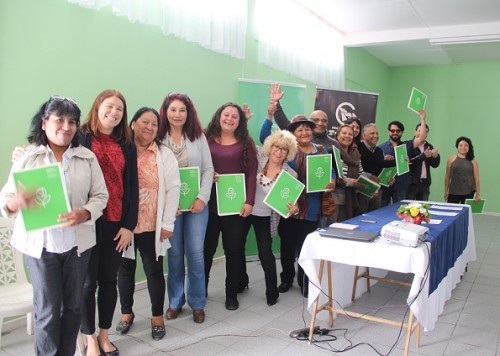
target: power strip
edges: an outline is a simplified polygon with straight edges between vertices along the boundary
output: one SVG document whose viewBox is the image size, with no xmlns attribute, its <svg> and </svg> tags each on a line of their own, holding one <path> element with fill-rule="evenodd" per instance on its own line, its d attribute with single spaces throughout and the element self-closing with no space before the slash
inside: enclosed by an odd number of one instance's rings
<svg viewBox="0 0 500 356">
<path fill-rule="evenodd" d="M 310 328 L 309 327 L 305 327 L 307 328 L 296 329 L 289 332 L 289 337 L 294 338 L 307 338 L 309 335 Z M 315 326 L 313 332 L 314 333 L 316 334 L 317 333 L 320 331 L 320 327 L 319 326 Z"/>
</svg>

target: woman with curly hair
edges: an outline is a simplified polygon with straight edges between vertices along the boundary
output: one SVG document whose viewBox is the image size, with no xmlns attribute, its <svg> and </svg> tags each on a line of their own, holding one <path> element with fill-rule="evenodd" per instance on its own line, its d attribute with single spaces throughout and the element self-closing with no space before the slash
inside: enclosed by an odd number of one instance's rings
<svg viewBox="0 0 500 356">
<path fill-rule="evenodd" d="M 214 178 L 219 174 L 226 174 L 245 173 L 246 201 L 239 215 L 219 216 L 217 212 L 217 206 L 215 184 L 213 184 L 209 204 L 209 216 L 204 245 L 205 273 L 206 284 L 208 288 L 208 280 L 213 260 L 221 231 L 224 251 L 226 258 L 226 298 L 225 305 L 227 310 L 236 310 L 240 306 L 236 296 L 241 284 L 241 271 L 244 255 L 245 233 L 245 219 L 252 213 L 255 197 L 257 166 L 257 149 L 248 131 L 246 115 L 239 105 L 229 102 L 218 108 L 207 127 L 206 134 L 212 158 L 215 173 Z"/>
</svg>

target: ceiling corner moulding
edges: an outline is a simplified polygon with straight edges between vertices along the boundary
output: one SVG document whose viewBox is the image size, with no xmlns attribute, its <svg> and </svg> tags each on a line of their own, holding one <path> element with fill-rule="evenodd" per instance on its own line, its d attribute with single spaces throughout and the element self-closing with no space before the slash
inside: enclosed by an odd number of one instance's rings
<svg viewBox="0 0 500 356">
<path fill-rule="evenodd" d="M 496 42 L 500 42 L 500 33 L 498 34 L 485 35 L 469 36 L 447 37 L 437 38 L 433 38 L 429 39 L 430 45 L 444 45 L 467 44 L 483 43 Z"/>
</svg>

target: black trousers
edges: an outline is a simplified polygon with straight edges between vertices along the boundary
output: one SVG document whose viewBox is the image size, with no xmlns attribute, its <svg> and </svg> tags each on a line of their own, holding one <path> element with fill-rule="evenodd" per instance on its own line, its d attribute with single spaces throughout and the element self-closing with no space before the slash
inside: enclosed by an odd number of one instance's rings
<svg viewBox="0 0 500 356">
<path fill-rule="evenodd" d="M 241 276 L 242 263 L 245 263 L 244 258 L 244 246 L 246 238 L 245 231 L 245 218 L 238 215 L 223 216 L 219 216 L 215 213 L 210 212 L 209 216 L 204 245 L 204 256 L 206 285 L 208 289 L 208 282 L 214 256 L 217 249 L 220 234 L 222 233 L 222 239 L 223 247 L 226 259 L 226 281 L 225 279 L 226 298 L 236 298 Z"/>
<path fill-rule="evenodd" d="M 409 187 L 408 188 L 407 195 L 407 199 L 413 200 L 428 201 L 429 199 L 430 192 L 430 188 L 429 181 L 426 179 L 422 179 L 417 183 L 411 183 Z"/>
<path fill-rule="evenodd" d="M 165 289 L 166 288 L 163 270 L 163 256 L 159 256 L 156 260 L 155 241 L 155 231 L 150 232 L 146 232 L 134 235 L 134 245 L 136 257 L 139 249 L 144 270 L 147 280 L 148 291 L 150 296 L 152 316 L 162 316 L 164 311 Z M 135 288 L 135 276 L 137 259 L 122 258 L 118 273 L 118 288 L 120 297 L 121 309 L 121 314 L 131 314 L 134 301 L 133 296 Z"/>
<path fill-rule="evenodd" d="M 95 313 L 96 305 L 95 294 L 98 286 L 97 302 L 99 323 L 99 328 L 104 329 L 110 329 L 117 300 L 117 274 L 121 259 L 122 254 L 116 251 L 117 241 L 113 240 L 122 225 L 118 222 L 108 222 L 101 219 L 96 220 L 96 228 L 97 244 L 92 248 L 87 275 L 85 279 L 82 294 L 81 314 L 82 314 L 81 330 L 83 334 L 88 335 L 94 334 L 96 330 L 95 323 Z"/>
<path fill-rule="evenodd" d="M 247 236 L 251 226 L 253 226 L 257 243 L 258 253 L 262 268 L 264 272 L 266 288 L 266 297 L 270 299 L 274 299 L 278 298 L 279 294 L 277 286 L 277 274 L 275 257 L 272 250 L 272 239 L 270 231 L 270 216 L 264 217 L 250 215 L 245 220 L 245 236 Z M 246 264 L 244 263 L 242 267 L 242 275 L 240 282 L 248 279 L 246 272 Z"/>
<path fill-rule="evenodd" d="M 278 226 L 278 232 L 281 239 L 281 259 L 282 271 L 280 275 L 282 283 L 292 283 L 295 275 L 295 262 L 296 258 L 300 253 L 303 243 L 307 235 L 315 230 L 318 225 L 318 221 L 301 220 L 293 218 L 286 219 L 280 219 L 280 222 Z M 308 283 L 308 279 L 306 275 L 304 279 L 304 272 L 299 264 L 297 276 L 298 278 L 298 283 L 300 287 L 307 287 Z"/>
<path fill-rule="evenodd" d="M 465 204 L 465 200 L 468 199 L 473 199 L 474 197 L 474 192 L 469 193 L 471 194 L 463 195 L 454 195 L 450 194 L 449 193 L 447 202 L 450 203 L 456 203 Z"/>
</svg>

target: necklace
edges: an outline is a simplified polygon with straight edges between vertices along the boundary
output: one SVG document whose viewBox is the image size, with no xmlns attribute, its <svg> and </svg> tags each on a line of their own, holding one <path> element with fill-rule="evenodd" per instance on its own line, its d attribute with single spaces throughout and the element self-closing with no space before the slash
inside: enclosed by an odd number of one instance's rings
<svg viewBox="0 0 500 356">
<path fill-rule="evenodd" d="M 266 176 L 267 176 L 268 164 L 267 162 L 263 170 L 260 175 L 259 179 L 259 183 L 260 185 L 265 187 L 270 185 L 278 178 L 280 171 L 278 171 L 275 175 L 273 179 L 266 183 L 263 183 L 263 177 Z"/>
</svg>

